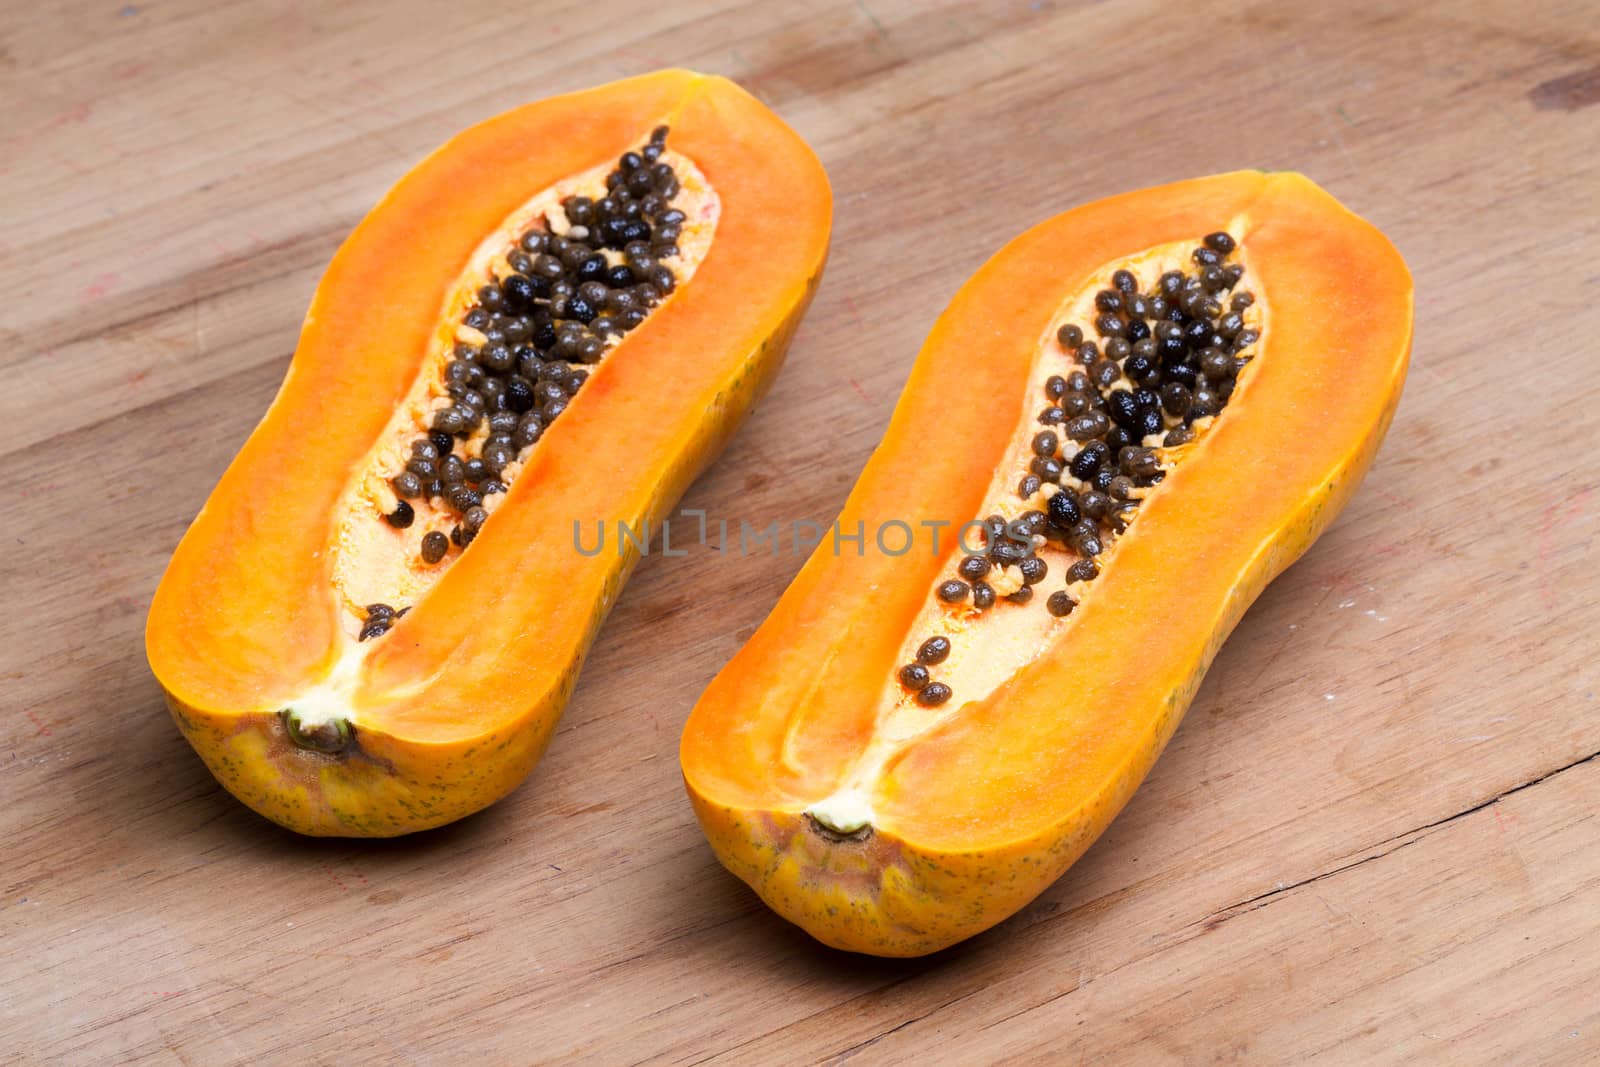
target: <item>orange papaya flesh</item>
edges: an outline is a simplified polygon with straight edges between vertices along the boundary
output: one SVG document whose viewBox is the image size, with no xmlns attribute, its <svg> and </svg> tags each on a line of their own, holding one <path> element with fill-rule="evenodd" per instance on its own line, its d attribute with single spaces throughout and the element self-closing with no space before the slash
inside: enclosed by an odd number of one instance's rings
<svg viewBox="0 0 1600 1067">
<path fill-rule="evenodd" d="M 637 548 L 586 555 L 577 550 L 575 522 L 644 526 L 659 521 L 769 385 L 824 266 L 831 220 L 831 192 L 815 155 L 777 116 L 728 80 L 672 69 L 533 103 L 464 131 L 404 176 L 344 242 L 317 288 L 282 389 L 179 544 L 150 608 L 146 652 L 178 725 L 219 780 L 253 809 L 304 834 L 393 835 L 440 825 L 480 809 L 515 788 L 543 753 L 593 636 L 637 558 Z M 481 465 L 453 483 L 421 465 L 447 411 L 442 442 L 458 462 Z M 505 413 L 551 415 L 538 431 L 504 440 Z M 527 391 L 549 365 L 563 400 Z M 609 277 L 604 298 L 581 305 L 584 284 Z M 452 379 L 454 363 L 477 364 L 471 381 Z M 541 255 L 558 261 L 540 280 Z"/>
<path fill-rule="evenodd" d="M 1398 402 L 1409 354 L 1413 299 L 1406 265 L 1383 235 L 1298 174 L 1238 172 L 1146 190 L 1080 207 L 1025 232 L 983 265 L 934 324 L 884 437 L 842 509 L 840 528 L 869 530 L 864 552 L 817 550 L 755 635 L 707 688 L 688 720 L 679 749 L 688 792 L 716 855 L 779 913 L 834 947 L 896 957 L 929 953 L 1000 923 L 1058 878 L 1120 811 L 1171 736 L 1218 648 L 1259 591 L 1306 549 L 1339 511 L 1370 463 Z M 1169 317 L 1149 311 L 1168 271 L 1194 278 L 1232 266 L 1240 277 L 1204 292 L 1216 305 Z M 896 521 L 953 531 L 993 516 L 1005 521 L 993 534 L 890 552 L 870 533 Z M 1073 435 L 1071 421 L 1044 414 L 1076 392 L 1080 410 L 1107 414 L 1107 433 Z M 1137 316 L 1161 346 L 1173 321 L 1196 335 L 1149 367 L 1134 361 L 1151 350 Z M 1120 426 L 1105 463 L 1073 474 L 1073 461 Z M 1119 270 L 1134 276 L 1141 314 L 1129 314 Z M 1051 378 L 1093 377 L 1112 362 L 1118 379 L 1061 386 Z M 1086 360 L 1070 326 L 1098 349 Z M 977 602 L 980 582 L 995 595 L 991 606 Z M 1185 396 L 1161 391 L 1194 379 Z M 993 551 L 1023 524 L 1011 549 Z"/>
</svg>

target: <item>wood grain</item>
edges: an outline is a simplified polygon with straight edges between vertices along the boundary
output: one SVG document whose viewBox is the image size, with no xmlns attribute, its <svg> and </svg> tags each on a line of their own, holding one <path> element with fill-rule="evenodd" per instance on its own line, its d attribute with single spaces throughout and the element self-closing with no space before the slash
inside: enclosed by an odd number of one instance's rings
<svg viewBox="0 0 1600 1067">
<path fill-rule="evenodd" d="M 1600 390 L 1591 374 L 1600 322 L 1600 25 L 1587 2 L 1069 3 L 340 4 L 73 0 L 0 12 L 0 368 L 0 499 L 13 502 L 1 570 L 0 1059 L 79 1063 L 990 1061 L 1584 1063 L 1600 1060 L 1600 585 L 1593 562 L 1600 523 Z M 681 791 L 674 745 L 692 699 L 762 617 L 801 561 L 783 554 L 646 560 L 603 632 L 548 758 L 505 803 L 452 828 L 393 843 L 306 842 L 259 820 L 219 790 L 169 723 L 141 652 L 142 616 L 168 553 L 277 387 L 315 279 L 341 237 L 403 170 L 455 130 L 519 102 L 672 63 L 729 74 L 770 102 L 814 144 L 838 196 L 833 261 L 778 387 L 684 504 L 750 523 L 830 519 L 877 438 L 925 330 L 961 281 L 1010 235 L 1077 202 L 1153 183 L 1243 166 L 1304 169 L 1393 236 L 1417 276 L 1417 341 L 1411 383 L 1378 464 L 1342 520 L 1252 610 L 1219 658 L 1177 739 L 1131 806 L 1082 862 L 1025 912 L 990 933 L 929 960 L 891 963 L 831 954 L 774 918 L 712 861 Z"/>
</svg>

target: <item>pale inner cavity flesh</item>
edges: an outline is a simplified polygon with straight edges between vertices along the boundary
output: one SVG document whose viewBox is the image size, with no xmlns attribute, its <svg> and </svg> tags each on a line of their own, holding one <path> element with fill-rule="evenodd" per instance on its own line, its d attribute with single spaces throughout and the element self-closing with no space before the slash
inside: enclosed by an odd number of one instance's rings
<svg viewBox="0 0 1600 1067">
<path fill-rule="evenodd" d="M 397 529 L 384 518 L 400 503 L 389 478 L 405 466 L 412 442 L 428 430 L 433 413 L 452 404 L 444 372 L 455 347 L 464 340 L 462 318 L 477 303 L 480 288 L 514 273 L 506 259 L 521 235 L 534 228 L 565 236 L 571 226 L 561 205 L 574 196 L 598 201 L 607 195 L 607 177 L 618 165 L 611 160 L 537 192 L 480 243 L 440 308 L 437 327 L 412 386 L 345 489 L 335 513 L 340 517 L 330 545 L 331 594 L 335 597 L 342 628 L 328 676 L 283 709 L 306 732 L 339 720 L 354 721 L 350 698 L 360 684 L 362 662 L 375 643 L 357 643 L 368 604 L 383 603 L 401 612 L 419 602 L 444 573 L 454 555 L 430 566 L 418 558 L 417 542 L 428 531 L 450 532 L 450 517 L 438 501 L 412 500 L 416 518 L 409 528 Z M 671 270 L 677 282 L 650 310 L 651 316 L 687 285 L 709 252 L 721 213 L 721 202 L 714 188 L 692 159 L 667 147 L 655 158 L 671 167 L 680 185 L 669 205 L 683 213 L 674 255 L 660 259 L 660 265 Z M 512 487 L 531 450 L 542 446 L 541 439 L 505 468 L 499 480 Z M 625 337 L 612 332 L 600 358 L 583 369 L 598 373 Z M 491 514 L 506 500 L 506 493 L 484 496 L 482 506 Z M 479 445 L 489 432 L 483 424 L 465 439 L 467 450 Z M 599 250 L 612 268 L 624 259 L 615 248 Z"/>
<path fill-rule="evenodd" d="M 940 707 L 921 706 L 912 692 L 888 678 L 880 695 L 873 737 L 834 793 L 806 809 L 806 813 L 830 831 L 854 835 L 873 824 L 872 793 L 891 761 L 970 702 L 983 700 L 1017 671 L 1070 634 L 1082 611 L 1056 618 L 1038 602 L 1011 604 L 1003 596 L 1020 583 L 1011 567 L 990 577 L 1001 598 L 981 614 L 968 603 L 952 606 L 931 593 L 908 631 L 897 664 L 914 663 L 918 648 L 932 636 L 949 639 L 949 655 L 934 668 L 938 681 L 952 688 L 957 698 Z M 1063 301 L 1036 347 L 1027 384 L 1028 395 L 1010 445 L 996 470 L 975 521 L 996 513 L 1009 522 L 1032 510 L 1043 510 L 1057 486 L 1047 482 L 1030 499 L 1022 500 L 1016 491 L 1034 456 L 1032 441 L 1041 427 L 1035 416 L 1048 379 L 1078 367 L 1058 339 L 1058 329 L 1069 322 L 1082 325 L 1087 337 L 1097 314 L 1096 294 L 1110 287 L 1114 271 L 1131 270 L 1144 288 L 1167 271 L 1194 271 L 1190 255 L 1196 240 L 1159 245 L 1103 266 Z M 1039 591 L 1063 589 L 1062 579 L 1082 555 L 1063 544 L 1035 536 L 1036 554 L 1047 563 L 1051 579 Z M 1201 444 L 1215 419 L 1207 417 L 1193 420 L 1194 439 L 1188 443 L 1166 448 L 1157 434 L 1138 443 L 1155 449 L 1163 470 L 1169 470 Z M 1258 336 L 1247 355 L 1255 357 L 1264 350 L 1268 313 L 1259 299 L 1240 312 L 1246 327 Z M 1095 561 L 1102 571 L 1114 566 L 1120 541 L 1139 526 L 1136 515 L 1125 533 L 1111 536 Z M 1063 587 L 1079 605 L 1095 595 L 1093 580 L 1070 582 Z M 1249 258 L 1241 243 L 1230 259 L 1246 268 L 1241 290 L 1248 288 Z M 960 548 L 934 584 L 956 577 Z M 1136 500 L 1163 491 L 1164 483 L 1134 490 Z M 1239 237 L 1247 229 L 1243 219 L 1232 220 L 1227 232 Z M 1238 389 L 1245 389 L 1252 372 L 1248 365 L 1238 372 Z M 1063 459 L 1070 459 L 1078 446 L 1063 439 Z M 1133 388 L 1125 376 L 1110 388 L 1118 391 Z M 1067 473 L 1060 483 L 1082 489 L 1082 484 Z M 1062 714 L 1071 714 L 1069 697 L 1063 701 Z"/>
</svg>

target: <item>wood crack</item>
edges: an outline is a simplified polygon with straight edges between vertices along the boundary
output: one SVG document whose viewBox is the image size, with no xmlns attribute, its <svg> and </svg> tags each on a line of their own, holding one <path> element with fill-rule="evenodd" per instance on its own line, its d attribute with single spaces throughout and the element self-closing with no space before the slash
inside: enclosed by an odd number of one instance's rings
<svg viewBox="0 0 1600 1067">
<path fill-rule="evenodd" d="M 1333 868 L 1290 883 L 1281 885 L 1218 910 L 1190 924 L 1212 930 L 1233 918 L 1267 906 L 1273 899 L 1305 886 L 1322 881 L 1363 865 L 1383 858 L 1423 840 L 1435 830 L 1492 806 L 1509 797 L 1583 765 L 1600 759 L 1600 751 L 1596 751 L 1531 779 L 1510 787 L 1478 803 L 1449 815 L 1384 839 L 1371 847 L 1379 850 Z"/>
<path fill-rule="evenodd" d="M 975 989 L 940 1003 L 869 1038 L 852 1045 L 829 1058 L 826 1062 L 833 1064 L 841 1063 L 890 1036 L 946 1009 L 974 995 L 981 990 Z"/>
</svg>

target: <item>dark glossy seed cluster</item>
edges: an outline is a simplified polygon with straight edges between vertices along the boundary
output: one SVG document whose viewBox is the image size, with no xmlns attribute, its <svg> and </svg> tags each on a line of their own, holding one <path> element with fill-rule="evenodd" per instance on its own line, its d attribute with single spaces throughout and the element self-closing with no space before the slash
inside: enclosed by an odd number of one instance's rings
<svg viewBox="0 0 1600 1067">
<path fill-rule="evenodd" d="M 567 225 L 565 234 L 552 232 L 546 220 L 528 230 L 504 256 L 511 271 L 481 288 L 457 331 L 458 342 L 443 372 L 451 404 L 433 413 L 429 433 L 414 440 L 404 469 L 390 479 L 400 502 L 385 519 L 395 528 L 409 528 L 416 518 L 411 500 L 426 498 L 448 509 L 456 521 L 449 535 L 434 530 L 421 537 L 418 556 L 429 565 L 443 561 L 452 544 L 462 549 L 473 540 L 488 517 L 485 498 L 506 491 L 505 468 L 522 458 L 578 393 L 594 364 L 620 336 L 642 324 L 651 309 L 676 287 L 677 277 L 666 261 L 675 256 L 685 214 L 672 205 L 681 185 L 672 168 L 661 159 L 668 128 L 660 126 L 640 152 L 626 152 L 607 178 L 608 194 L 599 200 L 574 195 L 561 202 Z M 488 433 L 474 444 L 479 429 Z"/>
<path fill-rule="evenodd" d="M 1047 515 L 1034 509 L 1008 523 L 1000 515 L 991 515 L 982 521 L 984 551 L 963 557 L 957 569 L 959 578 L 944 582 L 937 591 L 941 601 L 954 605 L 970 602 L 979 612 L 988 610 L 1000 599 L 1019 604 L 1030 602 L 1034 587 L 1048 575 L 1048 566 L 1045 560 L 1037 556 L 1034 536 L 1043 533 Z M 1015 567 L 1014 580 L 1003 583 L 1002 588 L 1016 587 L 1003 593 L 996 589 L 995 577 Z"/>
<path fill-rule="evenodd" d="M 376 603 L 366 606 L 364 622 L 358 639 L 363 641 L 385 634 L 402 617 L 409 611 L 409 607 L 397 611 L 388 604 Z"/>
<path fill-rule="evenodd" d="M 1255 296 L 1240 286 L 1244 266 L 1229 261 L 1237 242 L 1221 231 L 1207 235 L 1191 254 L 1192 269 L 1166 272 L 1147 290 L 1129 270 L 1115 271 L 1109 287 L 1096 293 L 1092 328 L 1070 323 L 1060 326 L 1056 339 L 1075 366 L 1047 379 L 1029 466 L 1015 492 L 1025 501 L 1046 490 L 1046 508 L 1028 510 L 1007 524 L 996 514 L 985 519 L 984 551 L 963 557 L 956 570 L 959 577 L 941 583 L 936 596 L 950 606 L 969 602 L 981 613 L 996 604 L 996 571 L 1017 570 L 1001 588 L 1018 587 L 1003 599 L 1027 604 L 1049 568 L 1036 553 L 1040 543 L 1052 543 L 1080 557 L 1064 573 L 1064 585 L 1093 581 L 1101 571 L 1096 559 L 1136 516 L 1142 492 L 1165 478 L 1161 449 L 1189 444 L 1197 437 L 1196 421 L 1218 415 L 1228 403 L 1259 333 L 1244 322 Z M 912 664 L 900 669 L 900 682 L 929 707 L 950 698 L 948 690 L 930 702 Z M 1066 588 L 1045 597 L 1046 610 L 1054 617 L 1067 617 L 1078 603 Z"/>
<path fill-rule="evenodd" d="M 944 703 L 951 697 L 952 691 L 948 685 L 932 680 L 931 668 L 943 663 L 948 657 L 952 647 L 948 638 L 941 636 L 927 638 L 920 646 L 913 662 L 902 667 L 899 672 L 899 679 L 904 687 L 915 693 L 917 701 L 924 706 L 933 707 Z"/>
</svg>

